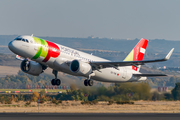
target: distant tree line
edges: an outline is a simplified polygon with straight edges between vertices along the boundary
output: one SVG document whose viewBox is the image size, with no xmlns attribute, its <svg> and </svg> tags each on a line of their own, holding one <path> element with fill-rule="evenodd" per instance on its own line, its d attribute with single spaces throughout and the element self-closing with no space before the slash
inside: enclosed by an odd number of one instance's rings
<svg viewBox="0 0 180 120">
<path fill-rule="evenodd" d="M 176 83 L 180 82 L 180 77 L 176 76 L 172 76 L 174 77 L 164 77 L 158 78 L 160 77 L 156 78 L 150 78 L 146 81 L 151 87 L 156 88 L 160 86 L 160 87 L 163 86 L 171 87 L 175 87 Z"/>
<path fill-rule="evenodd" d="M 52 76 L 54 75 L 49 75 L 44 73 L 39 75 L 40 76 L 33 76 L 25 73 L 21 71 L 19 71 L 17 75 L 8 75 L 5 77 L 0 78 L 0 89 L 25 89 L 25 85 L 27 88 L 28 84 L 30 86 L 47 86 L 51 85 L 51 79 L 55 78 Z M 155 78 L 151 78 L 147 80 L 146 81 L 147 84 L 151 86 L 149 87 L 157 88 L 159 86 L 168 86 L 175 87 L 175 84 L 179 82 L 180 82 L 180 77 L 176 76 L 172 76 L 174 77 L 167 77 Z M 99 84 L 95 86 L 101 86 L 103 85 L 99 82 L 97 83 Z M 63 82 L 62 85 L 70 85 Z M 80 82 L 82 78 L 77 82 L 83 83 L 81 82 Z"/>
<path fill-rule="evenodd" d="M 113 86 L 106 88 L 107 87 L 92 88 L 94 87 L 89 88 L 87 87 L 81 88 L 77 88 L 75 84 L 71 85 L 71 89 L 66 92 L 55 95 L 46 94 L 45 90 L 43 90 L 39 93 L 37 92 L 33 92 L 33 94 L 23 94 L 25 95 L 19 94 L 1 94 L 0 97 L 0 102 L 9 104 L 12 101 L 18 102 L 19 101 L 32 101 L 37 102 L 38 99 L 40 99 L 41 103 L 43 103 L 47 101 L 54 101 L 54 103 L 58 103 L 63 100 L 71 100 L 84 101 L 85 99 L 84 93 L 85 94 L 86 92 L 87 96 L 87 101 L 109 101 L 109 103 L 113 103 L 113 101 L 127 101 L 131 98 L 128 97 L 129 93 L 133 93 L 132 97 L 134 97 L 130 99 L 134 100 L 155 100 L 153 101 L 160 100 L 180 100 L 180 83 L 176 83 L 176 85 L 174 89 L 173 88 L 172 93 L 167 93 L 161 94 L 157 92 L 150 93 L 150 88 L 148 84 L 146 83 L 119 83 L 121 84 L 116 84 Z"/>
<path fill-rule="evenodd" d="M 51 85 L 50 81 L 53 77 L 53 76 L 45 74 L 40 74 L 39 76 L 35 76 L 29 75 L 21 71 L 20 72 L 19 70 L 18 75 L 7 75 L 6 77 L 0 78 L 0 89 L 24 89 L 26 85 L 27 86 L 30 85 L 39 86 L 37 85 L 41 86 L 44 86 Z"/>
</svg>

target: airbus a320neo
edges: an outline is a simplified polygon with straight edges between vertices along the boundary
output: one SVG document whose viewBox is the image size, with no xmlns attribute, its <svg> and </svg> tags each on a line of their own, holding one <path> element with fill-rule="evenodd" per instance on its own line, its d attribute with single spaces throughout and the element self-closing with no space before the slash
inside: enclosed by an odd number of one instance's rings
<svg viewBox="0 0 180 120">
<path fill-rule="evenodd" d="M 149 40 L 142 38 L 123 61 L 115 62 L 108 60 L 89 54 L 55 43 L 39 38 L 32 36 L 23 35 L 16 38 L 10 42 L 8 46 L 11 51 L 16 54 L 16 58 L 22 60 L 21 67 L 22 71 L 29 74 L 37 76 L 43 72 L 47 67 L 51 68 L 53 72 L 52 72 L 55 76 L 55 78 L 51 80 L 52 85 L 60 85 L 61 81 L 57 77 L 58 71 L 60 71 L 72 75 L 77 76 L 81 76 L 85 77 L 84 84 L 86 86 L 92 86 L 94 80 L 105 82 L 135 82 L 145 80 L 149 77 L 158 76 L 167 76 L 164 74 L 143 74 L 139 72 L 140 66 L 146 63 L 159 62 L 168 60 L 173 52 L 174 48 L 172 48 L 165 58 L 161 59 L 149 60 L 143 60 L 146 49 Z"/>
</svg>

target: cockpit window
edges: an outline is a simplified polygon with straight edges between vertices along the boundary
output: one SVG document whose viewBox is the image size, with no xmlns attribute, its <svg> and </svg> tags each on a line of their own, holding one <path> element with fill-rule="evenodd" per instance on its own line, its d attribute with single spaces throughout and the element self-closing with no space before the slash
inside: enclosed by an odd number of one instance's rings
<svg viewBox="0 0 180 120">
<path fill-rule="evenodd" d="M 14 40 L 22 41 L 25 42 L 29 43 L 30 42 L 26 39 L 22 38 L 15 38 Z"/>
<path fill-rule="evenodd" d="M 13 40 L 22 40 L 22 38 L 16 38 Z"/>
</svg>

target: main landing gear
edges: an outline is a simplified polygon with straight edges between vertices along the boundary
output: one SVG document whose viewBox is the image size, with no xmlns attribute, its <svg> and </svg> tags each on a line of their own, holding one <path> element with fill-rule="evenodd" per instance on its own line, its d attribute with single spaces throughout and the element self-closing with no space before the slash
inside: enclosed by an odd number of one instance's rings
<svg viewBox="0 0 180 120">
<path fill-rule="evenodd" d="M 95 74 L 95 73 L 92 72 L 87 79 L 84 80 L 84 85 L 87 86 L 93 86 L 93 80 L 91 80 L 91 77 L 96 75 Z"/>
<path fill-rule="evenodd" d="M 52 73 L 55 75 L 55 79 L 52 79 L 51 82 L 52 85 L 57 85 L 58 87 L 61 83 L 61 81 L 62 80 L 58 79 L 57 78 L 58 71 L 54 70 L 53 71 Z"/>
<path fill-rule="evenodd" d="M 84 85 L 87 86 L 92 86 L 93 84 L 93 80 L 87 79 L 84 80 Z"/>
</svg>

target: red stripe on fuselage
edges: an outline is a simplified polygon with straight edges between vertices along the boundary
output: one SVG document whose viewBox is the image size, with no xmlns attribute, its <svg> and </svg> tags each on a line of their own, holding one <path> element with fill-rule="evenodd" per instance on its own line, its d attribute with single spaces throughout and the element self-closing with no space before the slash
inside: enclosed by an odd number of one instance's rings
<svg viewBox="0 0 180 120">
<path fill-rule="evenodd" d="M 46 57 L 43 61 L 43 62 L 47 62 L 50 58 L 50 57 L 57 58 L 60 54 L 60 48 L 54 43 L 47 41 L 46 41 L 48 45 L 48 52 Z"/>
</svg>

